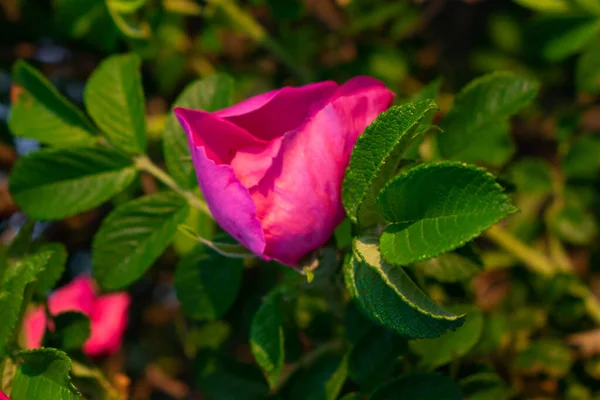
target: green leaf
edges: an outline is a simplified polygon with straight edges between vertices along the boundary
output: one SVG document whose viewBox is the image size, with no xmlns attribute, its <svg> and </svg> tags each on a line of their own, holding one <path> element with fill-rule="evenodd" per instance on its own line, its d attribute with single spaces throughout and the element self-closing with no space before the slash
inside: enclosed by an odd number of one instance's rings
<svg viewBox="0 0 600 400">
<path fill-rule="evenodd" d="M 194 207 L 190 207 L 188 215 L 180 226 L 189 226 L 191 231 L 196 232 L 193 236 L 186 232 L 184 233 L 178 226 L 178 230 L 173 241 L 174 248 L 179 255 L 185 255 L 194 249 L 198 244 L 198 236 L 209 239 L 214 236 L 216 229 L 216 225 L 214 220 L 204 212 Z M 201 196 L 198 189 L 198 195 Z"/>
<path fill-rule="evenodd" d="M 443 254 L 434 258 L 416 263 L 416 267 L 420 269 L 425 275 L 432 277 L 441 282 L 459 282 L 468 280 L 483 270 L 481 262 L 471 253 L 469 248 L 461 248 L 455 252 Z"/>
<path fill-rule="evenodd" d="M 406 351 L 408 347 L 406 339 L 385 328 L 377 327 L 373 327 L 366 335 L 362 337 L 351 351 L 349 361 L 349 370 L 353 380 L 359 384 L 363 392 L 370 392 L 379 384 L 387 380 L 391 375 L 398 360 Z"/>
<path fill-rule="evenodd" d="M 588 246 L 596 239 L 598 231 L 597 223 L 593 212 L 587 210 L 581 202 L 573 200 L 569 200 L 548 212 L 547 219 L 548 229 L 558 235 L 564 241 L 568 243 L 580 246 Z"/>
<path fill-rule="evenodd" d="M 232 104 L 234 81 L 229 77 L 222 74 L 214 74 L 207 78 L 196 81 L 187 86 L 175 101 L 172 108 L 181 107 L 204 110 L 210 112 L 225 108 Z M 182 186 L 189 189 L 196 187 L 197 183 L 192 162 L 190 160 L 190 152 L 187 138 L 185 133 L 178 122 L 176 116 L 171 112 L 166 123 L 163 133 L 164 155 L 167 168 L 174 180 Z"/>
<path fill-rule="evenodd" d="M 36 287 L 37 293 L 44 298 L 48 293 L 56 284 L 62 275 L 66 265 L 68 255 L 65 246 L 60 243 L 48 243 L 48 244 L 41 245 L 37 251 L 39 253 L 46 252 L 50 252 L 51 255 L 46 264 L 46 268 L 37 275 L 38 278 Z"/>
<path fill-rule="evenodd" d="M 309 368 L 304 369 L 294 376 L 291 388 L 290 400 L 336 400 L 346 379 L 348 371 L 348 356 L 344 357 L 333 355 L 329 355 L 320 358 Z"/>
<path fill-rule="evenodd" d="M 162 192 L 156 194 L 142 197 L 119 206 L 104 220 L 98 232 L 95 236 L 92 247 L 92 254 L 93 274 L 99 285 L 106 290 L 114 290 L 126 287 L 141 277 L 170 244 L 177 230 L 177 225 L 181 223 L 186 217 L 188 210 L 187 202 L 180 196 L 172 192 Z"/>
<path fill-rule="evenodd" d="M 130 153 L 144 153 L 146 145 L 145 118 L 145 109 L 144 96 L 139 69 L 140 65 L 140 57 L 130 54 L 109 57 L 103 61 L 90 77 L 86 85 L 84 93 L 84 101 L 88 112 L 113 146 Z"/>
<path fill-rule="evenodd" d="M 461 390 L 453 380 L 448 377 L 436 373 L 422 372 L 414 372 L 400 377 L 379 387 L 373 394 L 370 399 L 373 400 L 397 400 L 400 393 L 402 394 L 401 400 L 462 400 L 463 396 Z"/>
<path fill-rule="evenodd" d="M 146 4 L 147 0 L 106 0 L 110 5 L 110 7 L 121 13 L 128 14 L 134 13 L 140 9 Z"/>
<path fill-rule="evenodd" d="M 431 99 L 415 103 L 410 103 L 400 106 L 393 107 L 378 116 L 376 120 L 367 127 L 363 135 L 359 137 L 352 154 L 348 169 L 344 178 L 342 189 L 342 200 L 348 216 L 355 224 L 358 220 L 361 208 L 368 198 L 370 192 L 377 193 L 393 173 L 400 160 L 403 153 L 415 136 L 415 132 L 420 120 L 431 110 L 437 109 L 437 105 Z M 370 204 L 364 204 L 367 209 Z"/>
<path fill-rule="evenodd" d="M 538 12 L 549 13 L 561 13 L 565 12 L 570 11 L 571 7 L 568 0 L 512 0 L 516 3 L 522 6 L 533 10 Z"/>
<path fill-rule="evenodd" d="M 481 335 L 483 328 L 483 316 L 481 311 L 477 308 L 464 306 L 451 308 L 453 311 L 467 314 L 465 323 L 454 332 L 449 332 L 439 338 L 416 340 L 409 343 L 411 349 L 420 359 L 419 363 L 424 367 L 433 369 L 446 364 L 467 354 L 477 343 Z"/>
<path fill-rule="evenodd" d="M 77 39 L 91 46 L 108 52 L 115 50 L 115 46 L 118 38 L 118 32 L 108 12 L 106 0 L 88 0 L 84 2 L 80 0 L 55 0 L 53 3 L 55 7 L 54 19 L 56 30 L 71 38 Z"/>
<path fill-rule="evenodd" d="M 44 220 L 59 219 L 77 214 L 98 206 L 120 192 L 134 180 L 137 173 L 130 159 L 116 152 L 100 148 L 88 147 L 90 148 L 75 148 L 38 151 L 19 159 L 12 170 L 10 181 L 10 190 L 15 201 L 29 217 Z"/>
<path fill-rule="evenodd" d="M 361 238 L 354 240 L 354 251 L 350 261 L 345 263 L 344 272 L 346 285 L 351 295 L 366 315 L 378 323 L 404 336 L 412 338 L 428 338 L 442 336 L 446 331 L 456 329 L 464 323 L 464 316 L 453 314 L 441 308 L 419 289 L 402 268 L 396 267 L 387 263 L 381 258 L 378 248 L 376 238 Z"/>
<path fill-rule="evenodd" d="M 532 27 L 535 31 L 541 42 L 539 48 L 542 55 L 547 61 L 559 61 L 579 52 L 586 46 L 594 41 L 600 29 L 600 22 L 597 17 L 593 16 L 564 14 L 544 17 L 536 21 Z"/>
<path fill-rule="evenodd" d="M 6 347 L 14 334 L 14 330 L 19 319 L 20 311 L 27 304 L 23 304 L 25 291 L 27 285 L 33 282 L 38 274 L 43 271 L 52 253 L 48 252 L 43 252 L 25 258 L 8 268 L 1 283 L 0 300 L 0 333 L 0 360 L 6 353 Z"/>
<path fill-rule="evenodd" d="M 437 256 L 463 245 L 506 216 L 517 211 L 492 175 L 482 168 L 455 162 L 439 162 L 422 164 L 393 179 L 378 196 L 378 209 L 388 221 L 393 222 L 383 233 L 380 240 L 381 253 L 386 260 L 392 264 L 405 265 Z"/>
<path fill-rule="evenodd" d="M 253 317 L 250 330 L 250 346 L 257 363 L 266 375 L 267 380 L 271 389 L 275 386 L 283 368 L 284 362 L 284 337 L 280 293 L 276 288 L 267 295 L 260 307 Z"/>
<path fill-rule="evenodd" d="M 542 373 L 553 378 L 560 378 L 566 376 L 570 371 L 573 360 L 573 356 L 567 344 L 558 339 L 540 339 L 533 342 L 516 356 L 514 368 L 519 372 L 525 374 L 538 374 Z"/>
<path fill-rule="evenodd" d="M 65 353 L 51 348 L 44 348 L 30 351 L 24 351 L 19 353 L 19 366 L 13 381 L 11 396 L 12 400 L 76 400 L 82 398 L 76 387 L 71 382 L 69 374 L 71 367 L 71 361 Z"/>
<path fill-rule="evenodd" d="M 243 274 L 243 261 L 239 259 L 227 258 L 207 250 L 202 246 L 198 246 L 182 258 L 175 272 L 174 285 L 183 310 L 188 317 L 198 320 L 215 320 L 221 318 L 228 310 L 235 300 L 241 285 Z"/>
<path fill-rule="evenodd" d="M 540 158 L 524 158 L 512 164 L 508 172 L 511 180 L 517 187 L 519 192 L 527 193 L 548 194 L 552 191 L 552 167 L 544 160 Z"/>
<path fill-rule="evenodd" d="M 126 37 L 134 39 L 149 39 L 152 32 L 149 23 L 143 19 L 137 18 L 133 15 L 129 15 L 129 12 L 122 12 L 120 5 L 125 2 L 118 0 L 107 0 L 107 5 L 108 11 L 115 25 L 122 34 Z"/>
<path fill-rule="evenodd" d="M 583 136 L 578 138 L 571 146 L 568 152 L 563 158 L 561 168 L 565 175 L 570 178 L 585 179 L 594 179 L 597 175 L 600 169 L 600 159 L 598 155 L 600 152 L 600 138 L 592 136 Z"/>
<path fill-rule="evenodd" d="M 576 82 L 578 90 L 582 92 L 593 93 L 600 93 L 600 41 L 593 41 L 584 51 L 577 61 L 576 72 Z"/>
<path fill-rule="evenodd" d="M 474 80 L 462 89 L 456 96 L 454 105 L 441 122 L 440 127 L 445 132 L 437 136 L 439 150 L 442 157 L 450 159 L 471 162 L 481 161 L 495 166 L 502 165 L 513 152 L 513 146 L 508 135 L 509 128 L 507 120 L 534 99 L 539 89 L 539 83 L 535 80 L 525 76 L 505 71 L 501 71 L 485 75 Z"/>
<path fill-rule="evenodd" d="M 237 360 L 220 358 L 216 360 L 216 366 L 213 372 L 199 378 L 198 386 L 207 400 L 265 400 L 269 398 L 268 394 L 269 389 L 264 379 L 259 370 L 252 365 L 247 364 L 243 364 Z M 214 360 L 209 360 L 199 357 L 197 361 L 199 369 L 206 368 L 207 361 L 211 362 Z"/>
<path fill-rule="evenodd" d="M 515 397 L 513 391 L 508 387 L 503 379 L 493 372 L 479 372 L 461 380 L 459 384 L 466 398 L 470 400 L 508 400 Z"/>
<path fill-rule="evenodd" d="M 50 145 L 65 147 L 91 145 L 95 143 L 97 139 L 94 135 L 94 128 L 81 111 L 60 94 L 44 76 L 23 60 L 19 60 L 14 65 L 12 75 L 14 82 L 22 88 L 11 108 L 10 116 L 8 121 L 9 127 L 15 136 L 28 137 Z"/>
<path fill-rule="evenodd" d="M 80 312 L 69 311 L 67 312 L 61 313 L 54 317 L 54 324 L 55 328 L 51 335 L 52 337 L 51 342 L 53 346 L 66 351 L 80 349 L 89 337 L 91 333 L 90 325 L 90 321 L 88 317 Z"/>
</svg>

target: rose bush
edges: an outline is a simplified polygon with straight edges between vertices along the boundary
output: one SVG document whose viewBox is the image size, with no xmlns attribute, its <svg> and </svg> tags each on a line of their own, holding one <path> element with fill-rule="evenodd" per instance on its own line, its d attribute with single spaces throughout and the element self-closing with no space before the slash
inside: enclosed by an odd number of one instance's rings
<svg viewBox="0 0 600 400">
<path fill-rule="evenodd" d="M 91 335 L 84 344 L 83 351 L 87 356 L 94 356 L 113 353 L 119 350 L 127 324 L 130 301 L 130 295 L 124 292 L 98 295 L 92 279 L 83 275 L 74 279 L 68 284 L 54 291 L 48 298 L 48 308 L 52 316 L 69 311 L 76 311 L 84 314 L 90 318 Z M 42 343 L 46 330 L 49 325 L 45 310 L 41 305 L 28 311 L 24 319 L 24 335 L 26 348 L 31 349 L 39 348 Z"/>
<path fill-rule="evenodd" d="M 357 77 L 340 86 L 330 81 L 298 87 L 287 87 L 250 98 L 234 106 L 211 113 L 201 110 L 176 108 L 175 112 L 187 135 L 199 184 L 210 210 L 221 227 L 254 253 L 265 259 L 273 259 L 290 266 L 296 265 L 303 256 L 323 245 L 344 217 L 340 193 L 342 180 L 356 139 L 373 120 L 390 106 L 395 95 L 379 81 L 368 77 Z"/>
</svg>

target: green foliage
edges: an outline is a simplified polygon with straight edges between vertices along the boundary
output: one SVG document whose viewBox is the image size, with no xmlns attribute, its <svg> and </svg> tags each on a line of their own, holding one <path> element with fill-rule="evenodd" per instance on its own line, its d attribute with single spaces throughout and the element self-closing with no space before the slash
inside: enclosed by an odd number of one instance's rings
<svg viewBox="0 0 600 400">
<path fill-rule="evenodd" d="M 284 359 L 284 333 L 282 323 L 281 296 L 278 290 L 276 289 L 269 293 L 258 310 L 253 317 L 250 332 L 250 346 L 257 363 L 266 375 L 267 380 L 271 388 L 275 387 L 283 369 Z"/>
<path fill-rule="evenodd" d="M 434 373 L 417 372 L 402 376 L 379 387 L 373 394 L 371 400 L 390 400 L 397 399 L 399 393 L 402 393 L 402 398 L 408 400 L 462 400 L 463 397 L 460 389 L 450 378 Z"/>
<path fill-rule="evenodd" d="M 214 320 L 222 317 L 232 305 L 236 298 L 241 285 L 243 274 L 243 262 L 239 259 L 224 257 L 199 245 L 193 250 L 184 256 L 177 267 L 174 278 L 174 286 L 184 311 L 190 318 L 198 320 Z"/>
<path fill-rule="evenodd" d="M 451 362 L 467 354 L 477 343 L 481 335 L 483 324 L 483 316 L 480 310 L 470 307 L 455 307 L 450 310 L 466 314 L 466 319 L 463 325 L 453 332 L 449 332 L 439 338 L 415 340 L 410 343 L 411 351 L 418 355 L 421 363 L 423 367 L 433 369 Z"/>
<path fill-rule="evenodd" d="M 7 353 L 8 349 L 15 335 L 14 331 L 18 322 L 21 309 L 27 306 L 27 302 L 24 303 L 27 285 L 35 281 L 37 275 L 43 271 L 52 253 L 48 251 L 30 256 L 11 266 L 5 273 L 1 283 L 0 302 L 0 320 L 3 322 L 0 325 L 0 357 L 4 357 Z"/>
<path fill-rule="evenodd" d="M 342 187 L 342 197 L 345 209 L 350 219 L 356 223 L 362 207 L 373 208 L 375 195 L 392 175 L 404 152 L 416 135 L 416 129 L 420 121 L 428 112 L 437 108 L 436 104 L 431 100 L 424 100 L 417 103 L 394 107 L 383 113 L 369 126 L 358 140 L 351 159 Z"/>
<path fill-rule="evenodd" d="M 204 110 L 210 112 L 230 106 L 232 102 L 233 86 L 233 81 L 229 76 L 216 74 L 207 78 L 193 82 L 186 87 L 174 102 L 173 108 L 178 107 Z M 188 161 L 189 153 L 188 140 L 175 115 L 171 113 L 168 118 L 163 132 L 164 156 L 168 170 L 176 181 L 185 188 L 192 188 L 196 186 L 196 179 L 192 164 Z"/>
<path fill-rule="evenodd" d="M 535 80 L 519 74 L 501 71 L 493 73 L 476 79 L 463 88 L 456 96 L 453 106 L 440 123 L 440 127 L 444 132 L 437 137 L 440 154 L 445 158 L 470 162 L 483 162 L 493 166 L 503 165 L 511 156 L 514 151 L 514 147 L 509 137 L 509 128 L 508 119 L 533 100 L 539 91 L 539 83 Z"/>
<path fill-rule="evenodd" d="M 119 193 L 133 181 L 136 175 L 136 170 L 130 159 L 116 152 L 97 147 L 87 147 L 83 148 L 68 148 L 36 152 L 22 158 L 17 162 L 11 174 L 10 189 L 15 200 L 29 216 L 42 220 L 59 219 L 77 214 L 97 206 Z"/>
<path fill-rule="evenodd" d="M 437 337 L 449 330 L 454 330 L 463 324 L 465 317 L 445 311 L 423 293 L 402 268 L 388 264 L 380 255 L 376 241 L 372 238 L 361 238 L 354 241 L 353 250 L 353 256 L 349 257 L 344 267 L 344 274 L 346 285 L 351 295 L 365 313 L 375 321 L 401 335 L 413 338 Z"/>
<path fill-rule="evenodd" d="M 90 321 L 88 317 L 79 312 L 68 311 L 57 315 L 54 319 L 54 329 L 51 340 L 54 347 L 67 351 L 72 350 L 79 350 L 91 334 Z"/>
<path fill-rule="evenodd" d="M 336 399 L 347 377 L 348 363 L 347 357 L 330 355 L 320 358 L 310 369 L 305 369 L 298 372 L 291 386 L 290 400 L 332 400 Z"/>
<path fill-rule="evenodd" d="M 49 243 L 41 246 L 37 251 L 37 253 L 42 253 L 49 252 L 50 256 L 47 262 L 44 270 L 40 272 L 37 276 L 38 277 L 36 286 L 37 292 L 40 296 L 45 296 L 48 292 L 54 288 L 64 271 L 68 255 L 65 246 L 59 243 Z"/>
<path fill-rule="evenodd" d="M 183 198 L 171 192 L 165 192 L 140 198 L 124 204 L 115 209 L 104 221 L 94 239 L 92 250 L 94 273 L 94 277 L 103 288 L 113 290 L 126 287 L 141 277 L 145 272 L 170 244 L 177 230 L 177 226 L 185 219 L 188 211 L 187 204 Z"/>
<path fill-rule="evenodd" d="M 598 331 L 600 303 L 594 294 L 598 272 L 599 126 L 598 122 L 600 6 L 599 0 L 516 0 L 478 5 L 378 0 L 310 1 L 236 0 L 54 0 L 42 6 L 32 1 L 3 1 L 0 22 L 3 53 L 29 60 L 9 60 L 0 67 L 0 156 L 2 235 L 0 250 L 0 389 L 14 400 L 58 399 L 185 398 L 199 396 L 208 400 L 386 400 L 600 399 Z M 358 139 L 343 179 L 342 204 L 347 215 L 334 234 L 292 268 L 259 258 L 218 227 L 219 203 L 207 207 L 198 187 L 186 136 L 172 109 L 182 107 L 213 112 L 263 92 L 329 79 L 341 84 L 359 74 L 379 78 L 395 93 L 395 105 L 375 119 Z M 53 315 L 56 289 L 91 268 L 97 292 L 127 289 L 132 298 L 123 345 L 108 357 L 88 357 L 83 345 L 89 337 L 106 333 L 111 324 L 96 324 L 101 308 L 82 314 L 74 310 Z M 315 86 L 301 96 L 282 110 L 252 114 L 255 124 L 278 124 L 299 111 L 298 125 L 308 120 L 318 108 L 309 101 Z M 31 310 L 49 313 L 43 349 L 27 352 Z M 279 154 L 310 166 L 314 153 Z M 272 254 L 271 236 L 284 227 L 275 223 L 265 233 L 267 254 Z M 352 87 L 362 98 L 352 113 L 359 116 L 369 101 L 359 86 Z M 320 135 L 341 133 L 333 119 Z M 255 186 L 247 191 L 257 203 L 265 193 Z M 221 132 L 200 132 L 221 141 Z M 257 219 L 269 212 L 259 205 Z M 74 293 L 73 303 L 86 300 Z"/>
<path fill-rule="evenodd" d="M 146 145 L 145 109 L 143 90 L 139 73 L 140 61 L 137 55 L 127 55 L 113 56 L 103 61 L 89 79 L 86 85 L 84 98 L 87 110 L 94 121 L 103 132 L 110 143 L 118 149 L 131 153 L 144 153 Z"/>
<path fill-rule="evenodd" d="M 391 264 L 405 265 L 418 261 L 434 257 L 463 245 L 489 227 L 516 210 L 492 175 L 480 168 L 452 162 L 437 163 L 420 165 L 393 179 L 378 196 L 378 209 L 388 221 L 393 222 L 382 235 L 380 244 L 382 256 Z"/>
<path fill-rule="evenodd" d="M 353 380 L 358 383 L 364 392 L 370 392 L 381 382 L 390 377 L 399 358 L 403 356 L 407 349 L 407 340 L 391 331 L 380 327 L 373 327 L 358 341 L 352 350 L 349 357 L 349 373 Z"/>
<path fill-rule="evenodd" d="M 94 128 L 80 110 L 79 110 L 60 94 L 44 76 L 24 61 L 21 60 L 15 63 L 12 73 L 14 81 L 20 88 L 16 100 L 13 104 L 10 118 L 8 122 L 10 128 L 14 135 L 35 139 L 46 144 L 63 147 L 82 146 L 94 144 L 96 140 Z M 35 114 L 35 118 L 30 117 Z"/>
<path fill-rule="evenodd" d="M 72 383 L 69 376 L 69 372 L 71 368 L 71 361 L 65 353 L 50 348 L 36 350 L 19 352 L 19 365 L 15 376 L 12 383 L 11 399 L 16 400 L 46 400 L 50 399 L 63 400 L 76 400 L 81 398 L 81 395 Z"/>
</svg>

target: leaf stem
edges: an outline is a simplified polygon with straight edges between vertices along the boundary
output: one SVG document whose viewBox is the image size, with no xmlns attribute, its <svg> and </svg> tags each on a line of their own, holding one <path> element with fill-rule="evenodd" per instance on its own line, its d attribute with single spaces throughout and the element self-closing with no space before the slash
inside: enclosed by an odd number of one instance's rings
<svg viewBox="0 0 600 400">
<path fill-rule="evenodd" d="M 294 60 L 290 53 L 283 48 L 273 39 L 269 35 L 263 26 L 254 19 L 252 15 L 245 11 L 233 0 L 209 0 L 209 2 L 221 8 L 222 10 L 236 28 L 242 31 L 258 43 L 262 45 L 274 55 L 278 57 L 295 76 L 299 79 L 301 83 L 308 83 L 310 79 L 309 75 L 305 68 L 300 67 L 297 60 Z"/>
<path fill-rule="evenodd" d="M 571 273 L 562 266 L 556 264 L 546 256 L 540 252 L 528 246 L 497 225 L 489 229 L 485 234 L 486 237 L 514 256 L 521 261 L 533 271 L 546 277 L 550 277 L 557 273 Z M 579 281 L 575 281 L 570 287 L 570 294 L 581 299 L 584 303 L 588 315 L 595 323 L 600 325 L 600 301 L 587 285 Z"/>
<path fill-rule="evenodd" d="M 163 183 L 168 187 L 179 194 L 186 199 L 191 206 L 198 209 L 208 216 L 213 218 L 212 214 L 205 202 L 192 192 L 182 188 L 174 181 L 172 177 L 165 172 L 155 164 L 146 156 L 142 155 L 135 158 L 135 164 L 139 170 L 144 171 L 155 177 L 155 178 Z"/>
<path fill-rule="evenodd" d="M 485 236 L 505 250 L 516 257 L 533 271 L 545 276 L 550 276 L 558 271 L 557 267 L 553 264 L 551 260 L 543 254 L 535 250 L 528 246 L 499 226 L 495 225 L 485 232 Z"/>
<path fill-rule="evenodd" d="M 315 362 L 318 359 L 328 353 L 336 351 L 341 349 L 343 345 L 342 341 L 338 340 L 332 340 L 318 347 L 313 351 L 303 356 L 295 363 L 281 374 L 276 384 L 271 390 L 271 394 L 277 394 L 287 383 L 292 376 L 299 370 L 304 367 L 309 366 Z"/>
</svg>

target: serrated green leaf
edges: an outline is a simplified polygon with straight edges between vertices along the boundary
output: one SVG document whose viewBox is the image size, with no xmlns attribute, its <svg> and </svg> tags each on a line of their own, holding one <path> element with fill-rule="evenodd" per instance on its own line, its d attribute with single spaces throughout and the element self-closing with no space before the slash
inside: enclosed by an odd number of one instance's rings
<svg viewBox="0 0 600 400">
<path fill-rule="evenodd" d="M 28 137 L 50 145 L 65 147 L 74 146 L 93 145 L 96 141 L 94 128 L 82 112 L 57 91 L 43 75 L 23 60 L 19 60 L 14 65 L 12 75 L 14 82 L 22 88 L 11 108 L 10 116 L 8 121 L 9 127 L 15 136 Z"/>
<path fill-rule="evenodd" d="M 152 195 L 142 197 L 117 207 L 103 222 L 92 243 L 92 253 L 93 275 L 100 286 L 107 290 L 114 290 L 126 287 L 141 277 L 152 264 L 164 251 L 168 247 L 177 231 L 177 227 L 186 217 L 188 210 L 187 202 L 180 196 L 172 192 L 163 192 Z"/>
<path fill-rule="evenodd" d="M 29 217 L 44 220 L 59 219 L 77 214 L 100 205 L 121 191 L 133 181 L 137 173 L 130 159 L 116 152 L 96 147 L 70 148 L 38 151 L 19 159 L 12 170 L 10 181 L 10 191 L 15 201 Z"/>
<path fill-rule="evenodd" d="M 471 162 L 482 162 L 497 166 L 505 162 L 512 153 L 513 146 L 508 135 L 509 130 L 507 120 L 534 99 L 539 89 L 539 84 L 536 80 L 511 72 L 501 71 L 485 75 L 474 80 L 462 89 L 456 96 L 454 105 L 441 122 L 440 127 L 444 132 L 437 136 L 439 150 L 442 157 L 450 159 Z"/>
<path fill-rule="evenodd" d="M 393 223 L 383 233 L 380 240 L 381 253 L 386 260 L 392 264 L 405 265 L 437 256 L 463 245 L 506 216 L 517 211 L 492 175 L 482 168 L 455 162 L 424 163 L 394 178 L 382 191 L 378 198 L 378 209 L 387 220 Z"/>
<path fill-rule="evenodd" d="M 450 308 L 457 313 L 466 313 L 466 320 L 464 324 L 454 332 L 449 332 L 438 338 L 426 339 L 411 341 L 409 345 L 411 349 L 419 358 L 419 363 L 424 367 L 433 369 L 446 364 L 468 353 L 477 343 L 481 335 L 483 327 L 483 317 L 482 313 L 479 309 L 472 307 L 456 307 Z"/>
<path fill-rule="evenodd" d="M 172 108 L 181 107 L 204 110 L 210 112 L 229 107 L 232 103 L 234 81 L 229 77 L 222 74 L 214 74 L 207 78 L 196 81 L 187 86 L 175 101 Z M 190 189 L 196 187 L 197 183 L 193 165 L 189 159 L 190 153 L 188 142 L 186 135 L 177 120 L 176 116 L 171 112 L 167 120 L 163 133 L 164 155 L 167 168 L 173 179 L 182 186 Z"/>
<path fill-rule="evenodd" d="M 71 382 L 69 374 L 71 367 L 71 361 L 68 356 L 64 353 L 55 349 L 46 348 L 28 351 L 19 352 L 19 366 L 13 381 L 11 395 L 11 399 L 16 400 L 76 400 L 82 398 L 76 387 Z"/>
<path fill-rule="evenodd" d="M 362 392 L 370 392 L 379 384 L 387 380 L 393 372 L 394 367 L 400 357 L 405 353 L 408 348 L 408 343 L 406 339 L 387 329 L 379 327 L 373 327 L 366 335 L 361 338 L 351 351 L 349 359 L 349 372 L 354 381 L 358 383 Z"/>
<path fill-rule="evenodd" d="M 459 282 L 468 280 L 483 270 L 483 266 L 472 254 L 468 254 L 468 249 L 462 248 L 464 252 L 459 251 L 445 254 L 434 258 L 416 263 L 415 266 L 421 270 L 426 275 L 432 277 L 441 282 Z"/>
<path fill-rule="evenodd" d="M 351 295 L 366 315 L 378 323 L 402 335 L 412 338 L 428 338 L 440 336 L 449 330 L 455 330 L 464 323 L 464 316 L 454 314 L 444 310 L 419 289 L 402 268 L 393 266 L 387 263 L 381 258 L 378 248 L 376 238 L 361 238 L 354 240 L 354 254 L 344 266 L 344 274 L 346 285 Z"/>
<path fill-rule="evenodd" d="M 219 255 L 198 245 L 195 249 L 182 258 L 175 272 L 174 285 L 183 310 L 188 317 L 199 320 L 213 320 L 221 318 L 231 306 L 235 300 L 241 285 L 243 273 L 243 261 L 239 259 L 227 258 Z"/>
<path fill-rule="evenodd" d="M 352 153 L 350 162 L 344 178 L 342 189 L 342 200 L 348 216 L 355 224 L 359 219 L 359 214 L 363 206 L 368 208 L 374 204 L 363 205 L 370 192 L 377 193 L 394 171 L 403 153 L 415 136 L 415 131 L 420 121 L 428 112 L 438 108 L 433 100 L 426 100 L 416 103 L 410 103 L 393 107 L 378 116 L 376 120 L 366 128 L 364 134 L 360 136 Z M 384 179 L 377 179 L 382 175 L 382 171 L 386 173 Z"/>
<path fill-rule="evenodd" d="M 49 252 L 43 252 L 25 258 L 8 268 L 1 283 L 0 300 L 0 333 L 0 359 L 6 354 L 6 350 L 7 345 L 13 336 L 19 317 L 21 308 L 27 305 L 23 304 L 25 290 L 28 284 L 32 283 L 40 272 L 44 270 L 48 261 L 52 254 Z"/>
<path fill-rule="evenodd" d="M 55 285 L 63 274 L 66 264 L 68 255 L 65 246 L 60 243 L 49 243 L 41 246 L 37 249 L 38 253 L 49 251 L 51 255 L 44 270 L 37 275 L 38 278 L 36 287 L 37 293 L 41 296 L 46 296 L 48 293 Z"/>
<path fill-rule="evenodd" d="M 593 93 L 600 93 L 600 41 L 594 41 L 587 47 L 577 61 L 576 72 L 576 82 L 578 90 L 582 92 Z"/>
<path fill-rule="evenodd" d="M 270 387 L 273 388 L 276 384 L 284 366 L 284 345 L 283 318 L 280 304 L 280 296 L 279 292 L 276 288 L 267 295 L 260 307 L 253 317 L 250 330 L 250 346 L 257 363 L 261 368 L 265 374 Z"/>
<path fill-rule="evenodd" d="M 52 346 L 67 351 L 80 349 L 89 337 L 91 333 L 89 316 L 88 317 L 80 312 L 68 311 L 67 312 L 61 313 L 54 317 L 54 330 L 51 335 L 51 342 Z"/>
<path fill-rule="evenodd" d="M 141 61 L 137 55 L 127 54 L 109 57 L 103 61 L 90 77 L 86 85 L 84 93 L 84 100 L 87 111 L 113 146 L 130 153 L 144 153 L 146 146 L 145 111 L 144 96 L 139 69 Z"/>
<path fill-rule="evenodd" d="M 347 376 L 348 370 L 348 356 L 343 356 L 329 355 L 319 359 L 312 365 L 308 368 L 302 370 L 293 378 L 290 400 L 335 400 L 342 388 Z"/>
<path fill-rule="evenodd" d="M 402 400 L 462 400 L 463 396 L 461 391 L 457 384 L 449 377 L 435 373 L 423 372 L 414 372 L 400 377 L 383 385 L 376 390 L 370 398 L 372 400 L 397 400 L 400 393 L 402 394 Z"/>
</svg>

